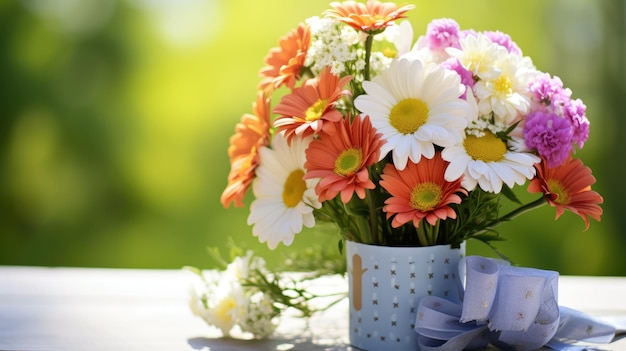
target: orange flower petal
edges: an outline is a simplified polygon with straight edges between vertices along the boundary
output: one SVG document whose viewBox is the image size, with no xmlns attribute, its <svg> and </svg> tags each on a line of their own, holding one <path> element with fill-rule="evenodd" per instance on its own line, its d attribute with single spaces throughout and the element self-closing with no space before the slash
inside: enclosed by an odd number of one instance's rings
<svg viewBox="0 0 626 351">
<path fill-rule="evenodd" d="M 333 8 L 324 12 L 327 16 L 343 22 L 358 30 L 371 34 L 375 34 L 380 32 L 390 25 L 394 20 L 406 18 L 405 13 L 415 7 L 414 5 L 404 4 L 399 6 L 392 2 L 382 2 L 374 0 L 370 0 L 365 4 L 354 1 L 334 2 L 330 4 Z"/>
<path fill-rule="evenodd" d="M 373 128 L 368 117 L 363 118 L 359 115 L 352 120 L 349 115 L 343 120 L 333 123 L 334 127 L 332 133 L 325 131 L 319 132 L 319 138 L 313 140 L 306 151 L 306 161 L 304 167 L 308 170 L 304 179 L 321 178 L 315 189 L 321 202 L 332 199 L 340 193 L 342 202 L 347 203 L 355 193 L 361 198 L 365 197 L 365 189 L 372 189 L 376 186 L 369 178 L 367 167 L 378 161 L 380 153 L 380 147 L 384 141 L 380 139 L 381 135 Z M 336 162 L 346 150 L 353 150 L 360 158 L 360 164 L 355 164 L 352 171 L 345 174 L 336 170 Z"/>
<path fill-rule="evenodd" d="M 398 227 L 410 221 L 417 227 L 423 218 L 430 224 L 435 225 L 438 219 L 456 218 L 456 212 L 448 205 L 461 203 L 461 199 L 456 193 L 468 193 L 461 186 L 461 178 L 449 183 L 445 180 L 444 176 L 448 163 L 441 158 L 441 154 L 438 151 L 432 159 L 422 158 L 419 163 L 408 162 L 407 167 L 401 171 L 397 170 L 393 164 L 387 164 L 384 168 L 380 185 L 390 193 L 391 197 L 386 200 L 383 211 L 387 213 L 387 218 L 393 217 L 392 227 Z M 413 206 L 411 197 L 414 190 L 418 185 L 431 183 L 439 187 L 441 191 L 441 200 L 431 208 L 424 211 Z"/>
<path fill-rule="evenodd" d="M 603 203 L 603 197 L 596 192 L 591 190 L 591 185 L 595 184 L 595 179 L 592 175 L 591 169 L 583 165 L 582 161 L 570 158 L 560 165 L 554 168 L 549 168 L 545 160 L 536 166 L 537 172 L 537 176 L 530 183 L 528 187 L 528 191 L 534 193 L 542 192 L 549 204 L 556 209 L 556 214 L 555 219 L 557 219 L 563 214 L 565 210 L 569 210 L 582 218 L 585 222 L 585 231 L 590 227 L 589 217 L 594 219 L 600 221 L 603 210 L 599 205 Z"/>
<path fill-rule="evenodd" d="M 304 65 L 311 38 L 310 29 L 306 24 L 301 23 L 298 27 L 279 39 L 279 46 L 271 49 L 265 58 L 266 66 L 260 70 L 259 74 L 262 79 L 257 88 L 271 92 L 275 89 L 283 85 L 293 89 L 295 83 L 300 77 L 300 71 Z"/>
<path fill-rule="evenodd" d="M 228 177 L 228 183 L 220 198 L 222 204 L 226 209 L 234 202 L 235 207 L 244 207 L 243 199 L 254 177 L 254 171 L 258 164 L 258 150 L 263 146 L 267 145 L 269 141 L 269 120 L 270 116 L 269 107 L 270 100 L 266 98 L 264 92 L 258 92 L 256 101 L 253 105 L 254 114 L 244 114 L 235 128 L 235 133 L 230 139 L 230 145 L 228 149 L 228 154 L 230 159 L 231 167 Z"/>
<path fill-rule="evenodd" d="M 316 78 L 309 79 L 304 82 L 302 86 L 295 89 L 289 94 L 283 96 L 278 105 L 274 108 L 273 112 L 280 115 L 274 122 L 274 126 L 277 127 L 278 132 L 284 132 L 289 144 L 295 135 L 305 137 L 319 132 L 323 129 L 326 122 L 338 122 L 343 118 L 342 114 L 334 108 L 336 101 L 349 92 L 341 89 L 351 80 L 350 76 L 340 78 L 331 73 L 330 67 L 326 67 Z"/>
</svg>

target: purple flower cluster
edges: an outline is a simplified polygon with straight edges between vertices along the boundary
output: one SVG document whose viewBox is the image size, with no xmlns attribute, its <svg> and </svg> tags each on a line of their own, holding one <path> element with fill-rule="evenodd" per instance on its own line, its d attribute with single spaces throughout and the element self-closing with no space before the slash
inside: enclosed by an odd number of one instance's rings
<svg viewBox="0 0 626 351">
<path fill-rule="evenodd" d="M 556 167 L 568 159 L 575 146 L 581 149 L 589 136 L 589 121 L 585 115 L 586 107 L 580 99 L 571 99 L 572 93 L 570 89 L 564 88 L 563 83 L 559 77 L 540 72 L 530 83 L 527 91 L 523 93 L 530 98 L 531 103 L 530 110 L 522 117 L 523 135 L 527 147 L 536 150 L 540 156 L 544 158 L 550 167 Z M 479 35 L 475 30 L 461 30 L 459 25 L 455 20 L 447 18 L 434 19 L 428 24 L 426 34 L 421 40 L 420 47 L 429 49 L 439 55 L 440 63 L 443 67 L 458 73 L 467 89 L 472 89 L 476 83 L 476 78 L 455 58 L 445 54 L 447 48 L 461 49 L 460 40 L 468 36 Z M 500 31 L 483 31 L 482 33 L 494 43 L 504 47 L 510 54 L 522 57 L 522 51 L 509 35 Z M 466 98 L 465 94 L 461 98 Z"/>
<path fill-rule="evenodd" d="M 470 35 L 476 35 L 476 32 L 472 30 L 461 30 L 459 25 L 455 20 L 446 18 L 432 20 L 427 26 L 426 35 L 426 45 L 430 50 L 437 51 L 445 50 L 447 47 L 460 48 L 459 39 L 463 38 Z M 500 31 L 485 31 L 484 34 L 493 42 L 506 48 L 508 52 L 518 55 L 523 54 L 518 45 L 513 41 L 509 35 Z"/>
<path fill-rule="evenodd" d="M 446 18 L 437 19 L 430 22 L 427 27 L 426 35 L 427 45 L 430 50 L 443 50 L 448 47 L 460 48 L 459 40 L 460 38 L 460 26 L 455 20 Z"/>
<path fill-rule="evenodd" d="M 521 55 L 522 51 L 517 44 L 513 41 L 509 35 L 500 31 L 485 31 L 484 34 L 493 42 L 500 45 L 507 49 L 508 52 L 517 55 Z"/>
<path fill-rule="evenodd" d="M 571 90 L 564 88 L 561 80 L 557 77 L 553 77 L 545 73 L 540 75 L 529 84 L 532 100 L 531 112 L 526 117 L 523 133 L 527 147 L 536 149 L 541 157 L 546 159 L 550 167 L 558 166 L 568 158 L 575 145 L 582 148 L 589 135 L 589 121 L 585 115 L 586 107 L 580 99 L 571 100 Z"/>
<path fill-rule="evenodd" d="M 534 106 L 534 108 L 539 109 L 543 108 L 544 106 L 549 107 L 563 102 L 570 99 L 571 95 L 571 90 L 564 88 L 561 79 L 558 77 L 552 77 L 546 73 L 542 73 L 533 81 L 529 85 L 529 89 L 532 95 Z"/>
<path fill-rule="evenodd" d="M 573 126 L 574 132 L 573 139 L 572 141 L 577 144 L 578 148 L 581 149 L 588 138 L 589 134 L 589 125 L 590 123 L 586 116 L 586 107 L 580 98 L 575 100 L 568 100 L 568 103 L 563 106 L 563 110 L 564 114 Z"/>
<path fill-rule="evenodd" d="M 535 111 L 528 115 L 524 129 L 524 137 L 528 147 L 536 149 L 540 155 L 544 157 L 550 167 L 556 166 L 566 160 L 573 148 L 571 140 L 572 140 L 573 130 L 567 120 L 555 114 L 539 111 Z"/>
</svg>

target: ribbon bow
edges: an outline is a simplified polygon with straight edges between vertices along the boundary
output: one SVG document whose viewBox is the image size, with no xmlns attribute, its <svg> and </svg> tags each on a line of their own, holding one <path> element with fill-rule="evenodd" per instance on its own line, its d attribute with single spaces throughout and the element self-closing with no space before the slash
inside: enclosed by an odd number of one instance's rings
<svg viewBox="0 0 626 351">
<path fill-rule="evenodd" d="M 559 350 L 565 349 L 572 346 L 560 340 L 568 340 L 598 342 L 610 342 L 615 334 L 615 328 L 592 318 L 580 312 L 558 306 L 558 272 L 527 268 L 512 267 L 504 261 L 475 256 L 465 258 L 459 270 L 465 270 L 466 283 L 462 306 L 439 297 L 429 296 L 422 298 L 419 303 L 415 326 L 415 330 L 419 335 L 418 340 L 420 351 L 455 351 L 483 347 L 490 343 L 500 348 L 521 351 L 537 349 L 544 346 Z"/>
</svg>

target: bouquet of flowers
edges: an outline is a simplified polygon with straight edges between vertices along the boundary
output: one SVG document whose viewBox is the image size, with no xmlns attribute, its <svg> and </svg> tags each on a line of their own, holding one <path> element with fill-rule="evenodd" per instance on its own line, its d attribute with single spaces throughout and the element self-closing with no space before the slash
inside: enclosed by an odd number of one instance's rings
<svg viewBox="0 0 626 351">
<path fill-rule="evenodd" d="M 449 244 L 455 247 L 468 238 L 488 242 L 500 238 L 494 227 L 546 203 L 556 209 L 556 219 L 567 209 L 580 216 L 589 228 L 589 217 L 600 221 L 602 197 L 590 187 L 596 182 L 589 168 L 573 155 L 583 147 L 588 137 L 590 123 L 586 116 L 586 106 L 555 76 L 540 71 L 507 34 L 497 31 L 462 30 L 454 19 L 437 19 L 428 24 L 425 34 L 414 40 L 410 22 L 401 21 L 414 6 L 369 0 L 366 4 L 353 1 L 333 2 L 323 16 L 311 17 L 286 34 L 266 56 L 252 114 L 244 114 L 235 129 L 228 151 L 231 168 L 221 200 L 224 207 L 241 206 L 250 187 L 253 194 L 248 221 L 254 235 L 272 249 L 280 243 L 290 245 L 297 233 L 322 221 L 335 222 L 343 239 L 368 244 L 391 246 L 424 246 Z M 512 189 L 527 183 L 529 192 L 540 194 L 536 200 L 521 204 Z M 503 198 L 519 204 L 509 213 L 499 214 Z"/>
</svg>

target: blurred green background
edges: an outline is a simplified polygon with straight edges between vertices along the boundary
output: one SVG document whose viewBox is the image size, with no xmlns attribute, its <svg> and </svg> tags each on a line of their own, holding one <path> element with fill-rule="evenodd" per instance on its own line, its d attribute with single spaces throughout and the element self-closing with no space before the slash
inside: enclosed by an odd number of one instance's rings
<svg viewBox="0 0 626 351">
<path fill-rule="evenodd" d="M 264 56 L 277 40 L 300 22 L 327 9 L 329 1 L 179 0 L 27 0 L 0 2 L 0 264 L 27 265 L 149 268 L 212 267 L 205 247 L 224 247 L 228 239 L 257 250 L 274 264 L 289 252 L 302 252 L 314 243 L 325 242 L 334 248 L 337 236 L 309 231 L 299 234 L 294 245 L 271 252 L 254 239 L 246 222 L 247 208 L 223 209 L 219 201 L 229 168 L 227 155 L 228 139 L 241 115 L 250 112 Z M 564 274 L 626 275 L 626 220 L 620 200 L 626 195 L 623 179 L 626 146 L 619 143 L 618 131 L 625 129 L 626 93 L 626 8 L 623 0 L 455 1 L 441 1 L 412 1 L 418 6 L 408 14 L 417 35 L 423 33 L 431 19 L 451 16 L 465 29 L 498 30 L 509 33 L 540 70 L 560 76 L 576 97 L 584 100 L 592 124 L 590 140 L 578 154 L 593 170 L 598 182 L 594 188 L 605 197 L 603 220 L 584 232 L 584 221 L 569 212 L 555 222 L 553 208 L 545 207 L 499 228 L 508 239 L 497 247 L 518 264 L 556 270 Z M 493 256 L 493 252 L 480 243 L 469 242 L 468 253 Z M 525 196 L 525 186 L 517 192 Z"/>
</svg>

